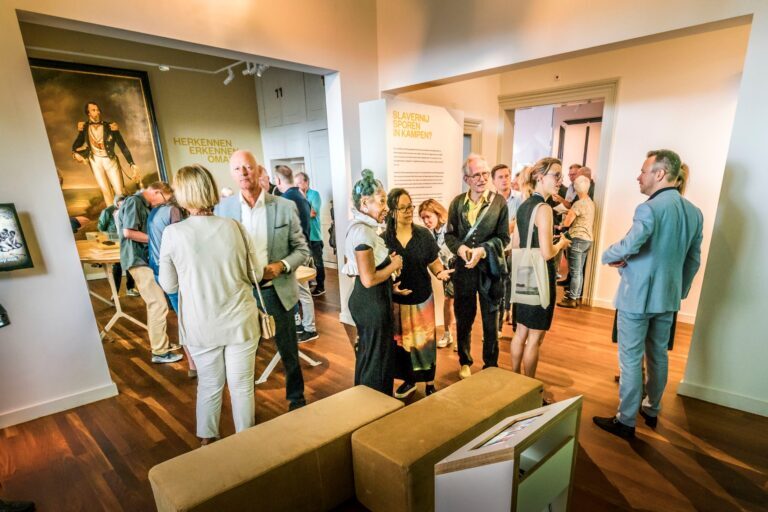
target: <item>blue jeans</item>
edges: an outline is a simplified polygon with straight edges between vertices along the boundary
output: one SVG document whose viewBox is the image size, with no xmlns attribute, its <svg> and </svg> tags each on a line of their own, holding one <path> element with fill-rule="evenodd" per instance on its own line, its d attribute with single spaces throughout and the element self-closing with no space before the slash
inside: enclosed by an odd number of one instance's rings
<svg viewBox="0 0 768 512">
<path fill-rule="evenodd" d="M 578 238 L 574 238 L 568 252 L 569 276 L 570 283 L 566 293 L 566 297 L 576 300 L 580 298 L 582 293 L 584 280 L 584 268 L 588 254 L 593 242 Z"/>
<path fill-rule="evenodd" d="M 660 410 L 661 398 L 667 382 L 668 366 L 668 345 L 674 312 L 658 313 L 630 313 L 619 311 L 617 321 L 620 371 L 618 420 L 623 424 L 634 427 L 641 403 L 643 386 L 642 377 L 643 356 L 645 352 L 647 367 L 646 389 L 647 395 L 646 399 L 642 404 L 643 410 L 650 416 L 657 416 Z"/>
</svg>

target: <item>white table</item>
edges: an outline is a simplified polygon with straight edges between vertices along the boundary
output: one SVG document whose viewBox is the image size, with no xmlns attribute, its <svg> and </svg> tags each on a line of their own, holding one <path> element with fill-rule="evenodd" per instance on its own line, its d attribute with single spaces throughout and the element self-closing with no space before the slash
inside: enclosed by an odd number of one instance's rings
<svg viewBox="0 0 768 512">
<path fill-rule="evenodd" d="M 255 384 L 262 384 L 267 381 L 272 372 L 281 358 L 279 350 L 276 350 L 276 352 L 272 359 L 260 376 L 255 382 Z M 317 274 L 316 269 L 304 266 L 301 266 L 296 269 L 296 278 L 301 283 L 305 283 L 313 279 Z M 314 367 L 323 364 L 319 361 L 316 361 L 299 349 L 298 354 L 300 358 L 307 362 L 310 366 Z"/>
<path fill-rule="evenodd" d="M 145 329 L 148 330 L 147 325 L 141 322 L 132 316 L 123 311 L 121 305 L 119 298 L 119 292 L 116 287 L 112 271 L 114 264 L 119 263 L 120 259 L 119 248 L 119 242 L 114 242 L 107 244 L 100 240 L 76 240 L 78 253 L 82 263 L 91 264 L 100 264 L 104 268 L 107 280 L 110 286 L 112 297 L 111 301 L 89 289 L 89 293 L 97 299 L 111 306 L 115 307 L 115 312 L 100 334 L 102 339 L 120 318 L 124 318 Z"/>
</svg>

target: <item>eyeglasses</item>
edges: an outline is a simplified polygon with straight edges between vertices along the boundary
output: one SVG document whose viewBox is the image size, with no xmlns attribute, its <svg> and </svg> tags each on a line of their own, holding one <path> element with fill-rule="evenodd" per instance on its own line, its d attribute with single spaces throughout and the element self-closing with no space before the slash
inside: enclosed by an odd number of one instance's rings
<svg viewBox="0 0 768 512">
<path fill-rule="evenodd" d="M 549 172 L 544 175 L 546 176 L 550 176 L 554 177 L 557 182 L 558 182 L 562 180 L 562 172 L 549 173 Z"/>
<path fill-rule="evenodd" d="M 481 173 L 476 173 L 472 175 L 465 175 L 465 177 L 469 179 L 476 180 L 476 181 L 482 177 L 483 179 L 487 179 L 491 176 L 489 172 L 479 172 Z"/>
<path fill-rule="evenodd" d="M 396 208 L 397 211 L 404 213 L 413 212 L 414 208 L 414 206 L 412 205 L 407 205 L 407 206 Z"/>
</svg>

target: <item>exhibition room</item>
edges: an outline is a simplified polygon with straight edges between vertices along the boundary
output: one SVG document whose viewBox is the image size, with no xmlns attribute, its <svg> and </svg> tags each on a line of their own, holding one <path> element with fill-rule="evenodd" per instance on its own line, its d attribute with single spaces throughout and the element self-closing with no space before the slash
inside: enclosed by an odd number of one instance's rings
<svg viewBox="0 0 768 512">
<path fill-rule="evenodd" d="M 0 6 L 0 51 L 7 69 L 1 95 L 3 167 L 0 171 L 0 512 L 38 510 L 415 510 L 768 510 L 768 365 L 764 208 L 764 120 L 768 115 L 768 6 L 762 0 L 649 2 L 595 0 L 369 0 L 61 2 L 9 0 Z"/>
</svg>

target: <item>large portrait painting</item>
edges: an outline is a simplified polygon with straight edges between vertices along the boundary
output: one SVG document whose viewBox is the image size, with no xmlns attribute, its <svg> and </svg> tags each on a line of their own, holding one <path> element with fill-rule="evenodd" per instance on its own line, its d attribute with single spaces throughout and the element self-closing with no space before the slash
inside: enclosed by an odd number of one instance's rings
<svg viewBox="0 0 768 512">
<path fill-rule="evenodd" d="M 0 204 L 0 271 L 8 271 L 32 267 L 33 265 L 29 250 L 18 217 L 16 210 L 13 204 L 8 203 L 4 204 Z"/>
<path fill-rule="evenodd" d="M 30 65 L 53 156 L 70 218 L 78 219 L 77 238 L 83 238 L 85 232 L 96 231 L 96 222 L 102 210 L 114 203 L 115 196 L 134 193 L 140 188 L 158 180 L 167 180 L 151 98 L 148 79 L 145 72 L 37 59 L 30 59 Z"/>
</svg>

